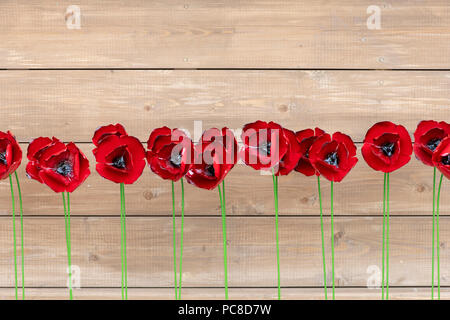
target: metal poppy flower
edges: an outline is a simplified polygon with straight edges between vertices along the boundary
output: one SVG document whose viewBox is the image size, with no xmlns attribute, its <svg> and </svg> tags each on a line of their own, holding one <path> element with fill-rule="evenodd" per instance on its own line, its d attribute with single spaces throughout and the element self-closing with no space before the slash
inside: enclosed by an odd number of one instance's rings
<svg viewBox="0 0 450 320">
<path fill-rule="evenodd" d="M 238 157 L 237 152 L 238 146 L 234 135 L 232 131 L 225 127 L 221 129 L 213 128 L 205 131 L 202 136 L 199 143 L 195 147 L 195 161 L 186 175 L 186 179 L 189 183 L 201 188 L 208 189 L 213 189 L 222 182 L 225 177 L 237 162 Z"/>
<path fill-rule="evenodd" d="M 0 180 L 7 178 L 10 174 L 14 173 L 16 169 L 20 166 L 22 158 L 22 151 L 14 136 L 8 131 L 7 133 L 3 132 L 0 132 Z"/>
<path fill-rule="evenodd" d="M 310 149 L 312 145 L 319 137 L 326 132 L 318 128 L 313 129 L 307 129 L 300 131 L 296 132 L 296 138 L 299 143 L 300 147 L 300 152 L 301 156 L 295 169 L 296 171 L 301 173 L 307 176 L 311 176 L 315 174 L 319 175 L 319 173 L 315 170 L 310 161 L 309 156 Z"/>
<path fill-rule="evenodd" d="M 165 126 L 153 130 L 149 137 L 147 144 L 148 151 L 146 157 L 151 170 L 162 178 L 168 180 L 177 181 L 183 177 L 189 170 L 193 161 L 193 156 L 194 154 L 192 140 L 188 138 L 184 132 L 178 129 L 171 129 Z"/>
<path fill-rule="evenodd" d="M 430 166 L 434 166 L 432 159 L 433 154 L 443 139 L 450 135 L 450 125 L 443 121 L 439 122 L 430 120 L 428 121 L 421 121 L 418 125 L 416 130 L 414 134 L 414 138 L 415 142 L 413 147 L 416 158 L 423 162 L 426 165 Z"/>
<path fill-rule="evenodd" d="M 332 136 L 326 133 L 317 138 L 310 148 L 309 157 L 311 163 L 315 170 L 327 179 L 334 182 L 340 182 L 356 164 L 358 160 L 356 156 L 356 146 L 350 137 L 340 132 L 336 132 Z"/>
<path fill-rule="evenodd" d="M 54 137 L 51 139 L 47 137 L 41 137 L 32 141 L 29 145 L 27 155 L 29 161 L 26 168 L 27 175 L 31 178 L 47 185 L 55 192 L 72 192 L 82 184 L 90 174 L 89 166 L 89 162 L 86 157 L 73 142 L 65 144 Z"/>
<path fill-rule="evenodd" d="M 258 121 L 251 123 L 245 125 L 242 132 L 241 137 L 244 145 L 240 152 L 240 157 L 244 162 L 247 165 L 256 170 L 270 170 L 279 164 L 280 161 L 288 151 L 288 140 L 285 136 L 282 128 L 279 124 L 272 122 L 266 123 L 268 122 Z"/>
<path fill-rule="evenodd" d="M 406 129 L 401 125 L 397 125 L 388 121 L 384 121 L 376 124 L 371 127 L 366 134 L 362 150 L 362 155 L 369 166 L 375 170 L 385 172 L 385 173 L 392 172 L 407 164 L 410 160 L 413 149 L 411 139 Z"/>
<path fill-rule="evenodd" d="M 140 141 L 135 137 L 127 135 L 126 132 L 120 124 L 114 126 L 110 125 L 99 128 L 94 134 L 93 141 L 97 147 L 93 151 L 97 163 L 96 168 L 97 172 L 104 178 L 117 183 L 132 184 L 140 177 L 145 167 L 145 151 Z"/>
</svg>

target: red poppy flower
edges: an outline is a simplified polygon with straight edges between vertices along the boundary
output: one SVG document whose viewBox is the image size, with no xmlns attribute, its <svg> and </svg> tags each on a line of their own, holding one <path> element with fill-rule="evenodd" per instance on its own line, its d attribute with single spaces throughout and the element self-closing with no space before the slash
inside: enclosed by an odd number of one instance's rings
<svg viewBox="0 0 450 320">
<path fill-rule="evenodd" d="M 29 145 L 27 155 L 29 161 L 26 168 L 27 176 L 47 185 L 55 192 L 72 192 L 87 179 L 90 173 L 89 166 L 89 162 L 84 154 L 77 148 L 75 144 L 71 142 L 66 145 L 62 142 L 54 137 L 52 139 L 45 137 L 41 137 L 32 141 Z"/>
<path fill-rule="evenodd" d="M 326 133 L 317 138 L 310 148 L 309 155 L 310 162 L 315 170 L 327 179 L 334 182 L 340 182 L 356 164 L 358 160 L 356 156 L 356 147 L 351 138 L 348 136 L 339 132 L 335 132 L 332 137 Z"/>
<path fill-rule="evenodd" d="M 411 139 L 406 129 L 402 126 L 385 120 L 374 125 L 367 131 L 362 150 L 362 155 L 369 166 L 375 170 L 385 172 L 385 173 L 392 172 L 407 164 L 410 160 L 413 149 Z"/>
<path fill-rule="evenodd" d="M 440 143 L 433 153 L 432 158 L 433 165 L 437 167 L 449 180 L 450 178 L 450 137 L 445 137 Z"/>
<path fill-rule="evenodd" d="M 0 131 L 0 180 L 7 178 L 11 174 L 20 166 L 22 158 L 22 151 L 14 136 L 9 131 L 6 133 Z"/>
<path fill-rule="evenodd" d="M 241 153 L 241 157 L 245 164 L 250 166 L 256 170 L 269 170 L 279 164 L 280 160 L 285 156 L 288 151 L 289 140 L 286 137 L 282 127 L 279 124 L 272 122 L 267 123 L 259 120 L 253 123 L 245 124 L 241 137 L 244 145 L 240 152 Z"/>
<path fill-rule="evenodd" d="M 440 122 L 430 120 L 428 121 L 421 121 L 418 125 L 414 135 L 415 142 L 413 147 L 416 158 L 423 162 L 426 165 L 430 166 L 434 166 L 432 160 L 432 156 L 434 152 L 442 140 L 447 137 L 450 133 L 450 125 L 444 121 Z"/>
<path fill-rule="evenodd" d="M 121 125 L 113 126 L 109 125 L 104 127 L 99 128 L 94 135 L 93 142 L 99 146 L 92 151 L 97 161 L 96 168 L 97 172 L 103 177 L 116 183 L 132 184 L 140 177 L 145 167 L 145 151 L 140 141 L 135 137 L 127 135 L 125 131 Z"/>
<path fill-rule="evenodd" d="M 99 145 L 103 140 L 105 138 L 110 135 L 116 135 L 118 136 L 127 135 L 127 133 L 123 126 L 120 124 L 111 124 L 109 125 L 103 126 L 97 129 L 94 134 L 92 140 L 95 146 L 98 147 Z"/>
<path fill-rule="evenodd" d="M 200 140 L 199 144 L 195 146 L 195 162 L 186 175 L 186 179 L 189 183 L 201 188 L 208 189 L 213 189 L 222 182 L 225 177 L 237 162 L 237 152 L 238 146 L 234 135 L 232 131 L 225 127 L 221 129 L 213 128 L 204 132 Z"/>
<path fill-rule="evenodd" d="M 178 129 L 171 129 L 165 126 L 153 130 L 147 142 L 147 161 L 152 171 L 164 179 L 175 181 L 177 181 L 183 177 L 188 171 L 193 161 L 194 154 L 192 141 L 188 138 L 184 132 Z"/>
<path fill-rule="evenodd" d="M 295 169 L 296 171 L 301 173 L 307 176 L 311 176 L 316 173 L 318 174 L 312 165 L 309 158 L 309 152 L 312 145 L 317 139 L 319 137 L 325 133 L 324 131 L 319 128 L 315 128 L 315 130 L 311 129 L 307 129 L 300 131 L 296 132 L 296 138 L 299 143 L 300 147 L 300 152 L 301 156 Z"/>
</svg>

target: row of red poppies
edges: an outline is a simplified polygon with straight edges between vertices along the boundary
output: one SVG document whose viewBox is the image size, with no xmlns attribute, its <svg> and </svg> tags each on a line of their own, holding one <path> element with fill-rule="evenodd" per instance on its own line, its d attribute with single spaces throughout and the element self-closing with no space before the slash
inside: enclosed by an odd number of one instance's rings
<svg viewBox="0 0 450 320">
<path fill-rule="evenodd" d="M 219 129 L 213 128 L 204 132 L 199 144 L 195 146 L 182 130 L 164 127 L 156 129 L 152 132 L 147 143 L 148 149 L 147 153 L 138 138 L 129 136 L 121 124 L 103 126 L 96 131 L 92 140 L 96 148 L 93 151 L 97 162 L 96 169 L 101 176 L 117 183 L 131 184 L 139 178 L 143 171 L 146 158 L 151 169 L 162 178 L 176 181 L 185 175 L 188 182 L 202 188 L 213 189 L 222 181 L 240 157 L 246 164 L 258 170 L 275 168 L 275 175 L 288 175 L 293 169 L 308 176 L 319 174 L 331 181 L 340 182 L 357 163 L 355 144 L 351 138 L 343 133 L 337 132 L 331 135 L 318 128 L 299 131 L 295 133 L 273 122 L 257 121 L 244 126 L 242 134 L 243 147 L 238 156 L 236 140 L 232 131 L 227 128 Z M 417 158 L 427 165 L 437 167 L 445 176 L 450 177 L 450 125 L 444 122 L 428 121 L 420 122 L 414 135 L 415 139 L 414 149 L 408 131 L 403 126 L 385 121 L 376 124 L 367 131 L 361 153 L 369 166 L 378 171 L 391 172 L 403 166 L 409 162 L 413 149 Z M 26 169 L 28 176 L 47 185 L 56 192 L 73 192 L 90 174 L 88 159 L 73 142 L 66 144 L 55 138 L 39 137 L 29 144 L 27 156 L 29 160 Z M 20 147 L 10 132 L 6 133 L 0 132 L 0 178 L 5 178 L 16 170 L 21 163 L 22 155 Z M 203 155 L 206 151 L 210 154 L 212 161 L 205 161 Z M 224 161 L 224 156 L 232 160 Z M 227 142 L 218 144 L 218 140 Z M 256 141 L 257 145 L 253 145 L 251 141 Z"/>
<path fill-rule="evenodd" d="M 127 134 L 123 126 L 116 124 L 101 127 L 96 131 L 92 140 L 96 147 L 93 151 L 97 164 L 96 169 L 101 176 L 117 183 L 131 184 L 139 178 L 145 166 L 145 157 L 154 173 L 165 179 L 176 181 L 185 175 L 188 182 L 205 189 L 213 189 L 222 181 L 238 160 L 237 143 L 232 131 L 227 128 L 219 129 L 213 128 L 204 132 L 199 144 L 194 147 L 191 141 L 182 130 L 164 127 L 156 129 L 149 136 L 147 153 L 138 139 Z M 275 168 L 276 175 L 288 175 L 293 169 L 308 176 L 320 174 L 329 180 L 337 182 L 342 180 L 357 162 L 355 145 L 350 137 L 339 132 L 329 135 L 319 128 L 299 131 L 295 133 L 273 122 L 257 121 L 244 126 L 242 134 L 243 146 L 239 154 L 244 162 L 257 170 Z M 46 138 L 40 137 L 30 143 L 27 156 L 29 160 L 26 170 L 29 177 L 46 184 L 56 192 L 72 192 L 90 175 L 89 163 L 85 155 L 72 143 L 65 144 L 55 138 Z M 377 123 L 367 132 L 362 149 L 362 154 L 369 166 L 378 171 L 391 172 L 403 166 L 409 162 L 413 149 L 411 139 L 406 129 L 400 125 L 386 121 Z M 419 123 L 415 135 L 414 153 L 426 165 L 438 167 L 445 176 L 450 177 L 450 125 L 444 122 L 424 121 Z M 22 160 L 22 152 L 14 137 L 9 133 L 0 132 L 0 178 L 5 178 L 16 170 Z M 206 152 L 210 153 L 212 161 L 206 161 L 202 156 Z M 224 161 L 224 156 L 232 161 Z M 227 143 L 217 144 L 219 140 Z M 256 141 L 257 145 L 253 145 L 251 141 Z M 275 159 L 273 150 L 277 150 Z"/>
</svg>

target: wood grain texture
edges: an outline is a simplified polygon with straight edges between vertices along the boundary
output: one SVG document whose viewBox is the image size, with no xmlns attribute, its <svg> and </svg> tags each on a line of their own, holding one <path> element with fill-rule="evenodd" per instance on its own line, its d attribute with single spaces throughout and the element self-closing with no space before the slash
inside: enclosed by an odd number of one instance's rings
<svg viewBox="0 0 450 320">
<path fill-rule="evenodd" d="M 227 126 L 237 130 L 256 120 L 273 120 L 293 130 L 319 126 L 329 132 L 341 131 L 350 135 L 360 147 L 369 126 L 387 119 L 406 126 L 411 135 L 420 119 L 450 120 L 450 18 L 450 3 L 446 0 L 415 1 L 403 0 L 378 4 L 368 0 L 314 1 L 281 0 L 177 1 L 111 0 L 97 1 L 2 0 L 0 4 L 0 131 L 13 130 L 25 152 L 28 142 L 39 136 L 56 136 L 65 141 L 76 141 L 91 162 L 92 176 L 72 195 L 72 263 L 80 268 L 81 289 L 74 290 L 75 299 L 120 298 L 120 259 L 119 186 L 101 178 L 95 171 L 91 138 L 98 125 L 121 122 L 131 134 L 146 142 L 151 130 L 164 125 L 187 129 L 196 141 L 204 128 Z M 327 246 L 327 267 L 330 272 L 330 237 L 335 237 L 337 299 L 380 299 L 379 289 L 370 289 L 381 261 L 382 174 L 367 167 L 359 152 L 360 162 L 335 190 L 335 234 L 329 235 L 329 183 L 322 179 Z M 276 266 L 273 194 L 271 179 L 239 163 L 227 177 L 227 197 L 230 298 L 235 299 L 276 299 Z M 391 177 L 391 297 L 398 300 L 430 297 L 432 170 L 414 159 Z M 173 299 L 171 194 L 169 182 L 161 180 L 147 168 L 136 184 L 127 187 L 129 287 L 131 299 Z M 282 290 L 283 299 L 319 299 L 323 298 L 319 209 L 316 180 L 296 173 L 280 178 L 280 234 Z M 25 222 L 25 262 L 28 299 L 66 299 L 67 263 L 61 197 L 35 181 L 25 179 L 25 158 L 19 170 L 24 198 Z M 183 267 L 184 299 L 223 299 L 223 271 L 221 221 L 217 191 L 204 191 L 187 184 L 184 263 Z M 13 246 L 10 195 L 7 179 L 0 181 L 0 299 L 13 299 Z M 441 201 L 441 280 L 443 298 L 450 298 L 450 255 L 447 248 L 450 237 L 450 185 L 445 181 Z M 366 23 L 370 5 L 378 5 L 381 12 L 381 30 L 369 30 Z M 81 29 L 69 29 L 66 24 L 73 17 L 66 7 L 77 3 L 81 10 Z M 194 122 L 200 121 L 203 127 L 194 132 Z"/>
<path fill-rule="evenodd" d="M 416 1 L 400 0 L 388 3 L 375 3 L 369 0 L 317 1 L 304 1 L 288 0 L 216 1 L 212 2 L 199 0 L 181 1 L 154 1 L 130 0 L 125 4 L 113 0 L 101 1 L 84 1 L 79 4 L 81 15 L 80 29 L 69 29 L 66 25 L 73 15 L 65 9 L 74 3 L 70 1 L 7 0 L 1 2 L 0 8 L 3 31 L 0 35 L 0 68 L 202 68 L 448 68 L 450 51 L 447 44 L 450 40 L 449 2 L 445 0 Z M 370 30 L 367 26 L 367 8 L 378 4 L 381 16 L 381 30 Z"/>
<path fill-rule="evenodd" d="M 237 300 L 275 300 L 277 297 L 276 288 L 229 288 L 229 293 L 230 299 Z M 74 300 L 117 300 L 121 299 L 121 295 L 120 288 L 82 288 L 73 290 Z M 128 293 L 129 299 L 138 300 L 172 300 L 174 294 L 172 288 L 129 288 Z M 381 296 L 381 289 L 367 288 L 338 288 L 336 292 L 336 300 L 379 300 Z M 67 300 L 68 294 L 66 288 L 29 288 L 25 291 L 27 300 Z M 390 300 L 407 299 L 411 300 L 422 299 L 428 300 L 430 297 L 430 292 L 431 288 L 415 287 L 399 288 L 389 287 L 389 296 Z M 183 300 L 223 300 L 225 291 L 221 288 L 183 288 Z M 323 289 L 319 288 L 282 288 L 283 300 L 319 300 L 323 299 Z M 14 300 L 14 288 L 0 288 L 0 300 Z M 441 288 L 441 299 L 450 299 L 450 288 Z"/>
<path fill-rule="evenodd" d="M 407 71 L 259 71 L 219 70 L 197 71 L 157 71 L 53 70 L 49 71 L 0 71 L 0 129 L 12 131 L 20 141 L 27 142 L 38 136 L 56 136 L 65 141 L 90 142 L 96 128 L 104 124 L 120 122 L 134 135 L 146 142 L 152 129 L 166 125 L 186 129 L 196 141 L 206 128 L 227 126 L 234 130 L 239 130 L 247 123 L 258 120 L 275 121 L 288 128 L 295 130 L 318 126 L 329 132 L 340 131 L 350 135 L 355 141 L 362 142 L 367 131 L 374 123 L 388 119 L 402 124 L 413 134 L 419 121 L 426 119 L 450 120 L 450 72 Z M 201 121 L 202 126 L 194 132 L 194 121 Z"/>
<path fill-rule="evenodd" d="M 383 174 L 372 169 L 367 165 L 358 150 L 359 162 L 343 181 L 335 186 L 335 202 L 334 207 L 336 215 L 359 215 L 382 216 Z M 263 175 L 239 162 L 226 177 L 227 205 L 227 215 L 274 215 L 273 185 L 271 175 Z M 391 186 L 390 209 L 391 215 L 426 215 L 432 217 L 432 169 L 413 158 L 406 166 L 391 174 Z M 95 159 L 92 154 L 93 144 L 78 144 L 89 159 L 92 173 L 85 182 L 72 195 L 72 215 L 108 215 L 119 216 L 120 210 L 119 185 L 102 178 L 95 170 Z M 126 186 L 127 215 L 172 215 L 171 185 L 169 181 L 162 179 L 146 167 L 141 177 L 135 184 Z M 293 172 L 287 176 L 279 177 L 279 211 L 281 215 L 319 215 L 319 205 L 316 177 L 306 177 L 299 173 Z M 27 160 L 24 155 L 23 163 L 19 169 L 19 173 L 23 195 L 24 215 L 63 215 L 62 201 L 60 196 L 36 181 L 26 178 L 25 171 Z M 185 183 L 186 194 L 185 199 L 185 215 L 213 215 L 220 216 L 220 204 L 217 190 L 204 190 Z M 0 180 L 0 215 L 11 215 L 11 200 L 9 180 Z M 440 215 L 450 215 L 449 182 L 443 181 Z M 329 215 L 330 185 L 327 180 L 321 178 L 324 214 Z M 177 216 L 181 214 L 180 199 L 180 183 L 176 183 Z M 21 144 L 23 151 L 27 148 L 27 144 Z"/>
<path fill-rule="evenodd" d="M 274 217 L 230 218 L 228 222 L 229 287 L 277 287 Z M 80 268 L 80 287 L 120 288 L 120 223 L 118 218 L 74 218 L 72 220 L 72 263 Z M 173 265 L 170 217 L 155 218 L 127 218 L 129 287 L 156 287 L 169 288 L 173 286 Z M 365 218 L 335 217 L 336 283 L 337 287 L 366 287 L 376 275 L 377 266 L 381 265 L 381 252 L 382 218 Z M 318 218 L 298 218 L 280 217 L 281 284 L 285 287 L 321 287 L 323 280 L 321 257 L 320 223 Z M 390 285 L 395 286 L 429 286 L 431 274 L 431 219 L 419 217 L 392 217 L 391 221 L 390 246 Z M 67 264 L 64 234 L 64 219 L 60 218 L 25 218 L 25 245 L 26 285 L 30 287 L 64 287 L 66 282 L 66 268 Z M 185 222 L 183 273 L 183 284 L 187 287 L 223 287 L 223 272 L 221 219 L 217 217 L 187 218 Z M 13 287 L 13 268 L 11 218 L 2 217 L 0 223 L 0 287 Z M 441 221 L 441 286 L 450 286 L 448 242 L 450 238 L 450 217 L 443 217 Z M 331 280 L 329 218 L 325 218 L 328 284 Z"/>
</svg>

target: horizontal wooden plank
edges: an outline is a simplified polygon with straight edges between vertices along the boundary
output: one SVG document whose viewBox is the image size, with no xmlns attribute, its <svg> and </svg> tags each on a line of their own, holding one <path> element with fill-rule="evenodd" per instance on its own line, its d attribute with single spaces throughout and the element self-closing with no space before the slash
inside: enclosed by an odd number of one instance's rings
<svg viewBox="0 0 450 320">
<path fill-rule="evenodd" d="M 110 0 L 100 2 L 85 1 L 77 6 L 80 11 L 80 28 L 72 28 L 76 10 L 67 8 L 75 3 L 70 1 L 8 0 L 0 3 L 2 23 L 0 58 L 0 68 L 165 68 L 417 68 L 448 68 L 450 49 L 447 44 L 450 40 L 449 4 L 446 0 L 418 1 L 399 0 L 392 3 L 375 3 L 369 0 L 358 0 L 301 2 L 293 0 L 273 1 L 261 0 L 245 1 L 154 1 L 128 0 L 126 6 L 119 2 Z M 374 4 L 379 9 L 381 24 L 379 29 L 369 29 L 367 22 L 374 13 L 371 9 Z"/>
<path fill-rule="evenodd" d="M 228 218 L 229 287 L 277 287 L 274 219 L 270 217 L 253 218 Z M 117 218 L 74 218 L 72 220 L 72 264 L 79 267 L 80 287 L 120 287 L 120 224 Z M 382 218 L 363 218 L 335 217 L 335 250 L 336 285 L 340 287 L 372 286 L 380 274 L 381 254 Z M 129 287 L 158 287 L 169 288 L 173 286 L 173 258 L 171 217 L 159 218 L 129 218 L 127 222 Z M 281 285 L 285 287 L 321 287 L 323 282 L 319 218 L 298 218 L 280 217 L 280 228 Z M 392 217 L 390 231 L 390 285 L 395 286 L 429 286 L 431 277 L 431 219 L 418 217 Z M 55 218 L 25 218 L 25 285 L 32 287 L 64 287 L 66 283 L 66 255 L 63 217 Z M 220 217 L 188 218 L 185 222 L 183 265 L 183 284 L 187 287 L 223 287 L 223 268 L 221 222 Z M 12 223 L 10 218 L 2 217 L 0 223 L 0 287 L 13 287 Z M 450 258 L 448 244 L 450 233 L 450 217 L 441 218 L 440 260 L 441 264 L 441 286 L 450 286 Z M 328 284 L 331 279 L 329 218 L 325 218 Z"/>
<path fill-rule="evenodd" d="M 229 288 L 229 297 L 233 300 L 275 300 L 277 297 L 276 288 Z M 82 288 L 74 290 L 74 300 L 117 300 L 121 299 L 121 292 L 120 288 Z M 173 299 L 174 293 L 173 289 L 169 288 L 128 288 L 128 296 L 130 300 L 166 300 Z M 380 289 L 368 288 L 338 288 L 336 292 L 336 300 L 379 300 L 381 296 Z M 26 288 L 26 300 L 64 300 L 68 298 L 68 289 L 60 288 Z M 402 299 L 408 299 L 412 300 L 417 299 L 430 299 L 431 288 L 414 287 L 402 288 L 389 287 L 389 296 L 390 300 Z M 221 300 L 225 297 L 223 289 L 217 288 L 183 288 L 183 300 Z M 318 300 L 323 299 L 323 289 L 319 288 L 283 288 L 283 300 Z M 5 300 L 14 300 L 14 288 L 0 288 L 0 299 Z M 441 299 L 450 299 L 450 288 L 441 288 Z"/>
<path fill-rule="evenodd" d="M 382 215 L 383 174 L 370 169 L 359 154 L 360 161 L 344 180 L 335 186 L 334 207 L 336 215 Z M 241 163 L 236 165 L 226 178 L 227 215 L 274 215 L 273 186 L 271 176 L 263 175 Z M 410 163 L 391 175 L 390 202 L 390 211 L 392 215 L 432 215 L 432 170 L 413 158 Z M 72 215 L 119 215 L 120 207 L 119 186 L 99 176 L 95 169 L 95 160 L 92 154 L 93 144 L 80 144 L 81 149 L 90 159 L 92 174 L 72 195 Z M 171 188 L 170 182 L 160 178 L 147 167 L 140 178 L 135 184 L 126 186 L 127 215 L 172 215 Z M 316 177 L 306 177 L 299 173 L 293 172 L 287 176 L 279 177 L 279 212 L 283 215 L 319 215 L 319 206 Z M 25 167 L 27 160 L 24 155 L 23 163 L 19 169 L 19 173 L 23 195 L 24 215 L 63 215 L 61 196 L 56 194 L 46 186 L 25 177 Z M 185 183 L 185 215 L 220 215 L 220 207 L 218 192 L 200 189 Z M 9 180 L 0 180 L 0 215 L 11 215 L 11 200 Z M 441 215 L 450 215 L 450 197 L 446 196 L 450 189 L 450 184 L 445 180 L 443 184 L 441 203 Z M 325 179 L 321 179 L 324 214 L 329 215 L 330 185 Z M 180 183 L 176 183 L 177 216 L 181 214 L 180 199 Z M 26 150 L 26 144 L 21 144 L 22 148 Z"/>
<path fill-rule="evenodd" d="M 38 136 L 54 135 L 65 141 L 90 142 L 96 128 L 104 124 L 120 122 L 134 135 L 143 141 L 147 140 L 151 130 L 164 125 L 186 129 L 196 141 L 204 129 L 225 126 L 237 131 L 247 123 L 258 120 L 275 121 L 288 128 L 295 130 L 318 126 L 329 132 L 340 131 L 347 133 L 356 141 L 362 142 L 366 132 L 375 122 L 387 120 L 403 124 L 412 133 L 420 121 L 425 119 L 450 120 L 449 98 L 450 72 L 348 71 L 234 71 L 227 70 L 190 71 L 93 71 L 54 71 L 0 71 L 0 100 L 2 107 L 0 111 L 0 129 L 13 131 L 20 141 L 29 141 Z M 197 120 L 199 127 L 194 127 Z"/>
</svg>

